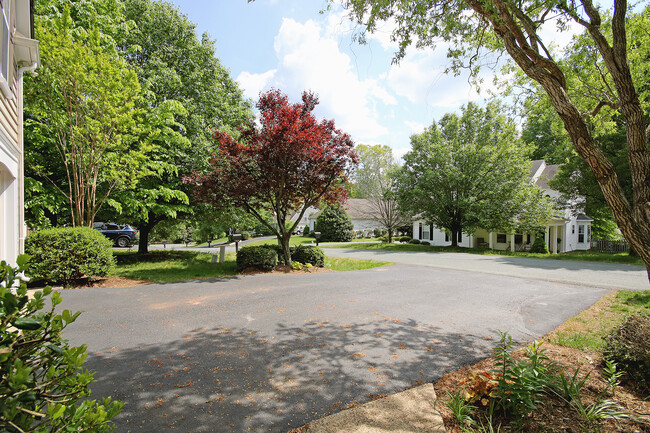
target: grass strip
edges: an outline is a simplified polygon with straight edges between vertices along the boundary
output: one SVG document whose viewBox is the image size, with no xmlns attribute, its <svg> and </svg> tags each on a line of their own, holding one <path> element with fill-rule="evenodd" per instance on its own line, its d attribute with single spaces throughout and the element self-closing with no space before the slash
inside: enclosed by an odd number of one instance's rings
<svg viewBox="0 0 650 433">
<path fill-rule="evenodd" d="M 347 244 L 334 244 L 322 245 L 323 248 L 338 248 L 391 251 L 430 252 L 444 252 L 449 253 L 456 252 L 483 255 L 514 257 L 531 258 L 551 260 L 564 260 L 597 262 L 638 265 L 643 266 L 643 262 L 637 257 L 631 256 L 627 253 L 608 254 L 592 251 L 576 251 L 559 254 L 543 254 L 523 252 L 517 252 L 472 248 L 451 247 L 443 246 L 432 246 L 408 244 L 385 243 Z"/>
<path fill-rule="evenodd" d="M 650 314 L 650 290 L 644 291 L 622 291 L 614 292 L 604 296 L 593 308 L 584 311 L 567 321 L 561 326 L 547 336 L 548 341 L 552 343 L 581 350 L 589 349 L 601 352 L 605 345 L 605 338 L 629 316 L 638 313 Z"/>
</svg>

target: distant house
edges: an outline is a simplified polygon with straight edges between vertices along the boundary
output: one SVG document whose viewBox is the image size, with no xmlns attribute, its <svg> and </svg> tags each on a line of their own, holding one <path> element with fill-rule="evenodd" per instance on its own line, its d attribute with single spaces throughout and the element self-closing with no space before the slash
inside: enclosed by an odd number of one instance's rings
<svg viewBox="0 0 650 433">
<path fill-rule="evenodd" d="M 40 64 L 38 41 L 34 40 L 33 29 L 33 0 L 3 0 L 0 4 L 0 120 L 0 260 L 4 260 L 11 264 L 15 264 L 17 256 L 24 251 L 24 241 L 26 234 L 26 228 L 24 220 L 24 174 L 23 131 L 23 74 L 35 70 Z"/>
<path fill-rule="evenodd" d="M 568 207 L 546 223 L 544 238 L 550 252 L 555 254 L 577 250 L 590 250 L 592 218 L 580 213 L 576 214 Z M 471 234 L 461 234 L 459 246 L 471 248 L 487 248 L 501 250 L 527 251 L 535 240 L 535 234 L 529 233 L 509 233 L 480 229 Z M 561 193 L 549 187 L 549 181 L 558 173 L 559 165 L 548 165 L 542 160 L 535 160 L 532 164 L 530 175 L 531 181 L 536 184 L 544 191 L 546 195 L 554 199 L 558 199 Z M 450 235 L 423 220 L 416 220 L 413 226 L 413 237 L 422 241 L 427 241 L 436 246 L 446 246 L 451 245 Z"/>
<path fill-rule="evenodd" d="M 376 228 L 382 228 L 382 224 L 380 222 L 375 209 L 370 199 L 348 199 L 344 206 L 344 208 L 352 220 L 353 225 L 353 229 L 355 232 L 373 230 Z M 314 230 L 316 220 L 321 211 L 319 210 L 308 217 L 310 230 Z"/>
</svg>

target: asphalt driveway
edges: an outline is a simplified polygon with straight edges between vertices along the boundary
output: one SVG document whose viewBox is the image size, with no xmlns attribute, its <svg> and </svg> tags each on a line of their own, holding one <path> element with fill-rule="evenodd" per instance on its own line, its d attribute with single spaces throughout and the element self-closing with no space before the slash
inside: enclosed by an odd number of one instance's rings
<svg viewBox="0 0 650 433">
<path fill-rule="evenodd" d="M 516 257 L 482 255 L 463 253 L 419 252 L 400 252 L 369 250 L 361 250 L 338 248 L 324 248 L 325 253 L 329 256 L 387 261 L 391 262 L 435 267 L 447 269 L 462 270 L 500 275 L 516 276 L 544 281 L 565 282 L 609 289 L 650 290 L 650 284 L 645 267 L 636 265 L 561 260 L 539 259 Z"/>
<path fill-rule="evenodd" d="M 88 368 L 96 370 L 93 399 L 109 395 L 127 403 L 117 422 L 117 431 L 158 432 L 172 428 L 185 432 L 283 432 L 353 403 L 367 401 L 375 394 L 390 394 L 422 381 L 433 381 L 446 372 L 485 357 L 499 339 L 499 330 L 507 331 L 520 342 L 532 341 L 598 300 L 608 290 L 506 276 L 402 264 L 362 271 L 292 275 L 261 275 L 160 284 L 117 289 L 84 289 L 64 292 L 63 308 L 86 311 L 64 334 L 73 345 L 88 344 Z"/>
</svg>

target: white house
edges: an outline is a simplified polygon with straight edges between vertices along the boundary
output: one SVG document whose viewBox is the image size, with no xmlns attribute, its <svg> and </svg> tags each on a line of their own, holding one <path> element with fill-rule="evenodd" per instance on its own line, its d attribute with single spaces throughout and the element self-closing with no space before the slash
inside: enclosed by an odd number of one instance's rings
<svg viewBox="0 0 650 433">
<path fill-rule="evenodd" d="M 377 213 L 371 201 L 367 199 L 353 199 L 348 199 L 344 206 L 344 208 L 350 217 L 353 224 L 353 229 L 355 232 L 371 230 L 377 228 L 381 229 L 382 225 L 379 220 Z M 313 213 L 308 217 L 310 230 L 314 230 L 316 220 L 321 211 Z"/>
<path fill-rule="evenodd" d="M 578 250 L 590 250 L 592 219 L 583 214 L 576 214 L 568 208 L 547 222 L 544 237 L 550 252 L 555 254 Z M 462 234 L 458 246 L 472 248 L 487 248 L 501 250 L 527 251 L 535 240 L 535 235 L 530 233 L 508 233 L 479 229 L 471 234 Z M 547 196 L 556 199 L 560 196 L 559 192 L 550 188 L 548 183 L 558 171 L 559 165 L 548 165 L 542 160 L 535 160 L 532 164 L 530 175 L 531 181 L 539 186 Z M 414 221 L 413 231 L 414 239 L 425 241 L 437 246 L 447 246 L 451 245 L 450 235 L 423 220 Z"/>
<path fill-rule="evenodd" d="M 33 35 L 33 0 L 0 0 L 1 13 L 0 18 L 0 259 L 15 265 L 16 257 L 24 251 L 24 241 L 26 234 L 26 226 L 24 220 L 24 165 L 23 142 L 23 73 L 34 71 L 40 64 L 38 44 Z"/>
</svg>

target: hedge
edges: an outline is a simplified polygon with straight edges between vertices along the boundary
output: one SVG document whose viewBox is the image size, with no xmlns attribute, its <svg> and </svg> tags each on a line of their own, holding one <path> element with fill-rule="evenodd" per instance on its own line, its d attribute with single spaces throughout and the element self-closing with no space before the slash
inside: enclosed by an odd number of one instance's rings
<svg viewBox="0 0 650 433">
<path fill-rule="evenodd" d="M 38 280 L 45 280 L 49 282 L 66 283 L 86 277 L 102 277 L 107 275 L 116 262 L 112 252 L 112 242 L 102 234 L 92 228 L 84 227 L 75 227 L 73 228 L 58 228 L 38 231 L 30 234 L 25 241 L 25 251 L 32 257 L 25 273 L 32 278 Z"/>
<path fill-rule="evenodd" d="M 278 254 L 272 249 L 268 248 L 265 246 L 253 246 L 251 247 L 246 247 L 242 248 L 238 251 L 236 260 L 237 266 L 237 270 L 240 271 L 247 268 L 252 267 L 267 271 L 272 270 L 278 265 Z"/>
</svg>

